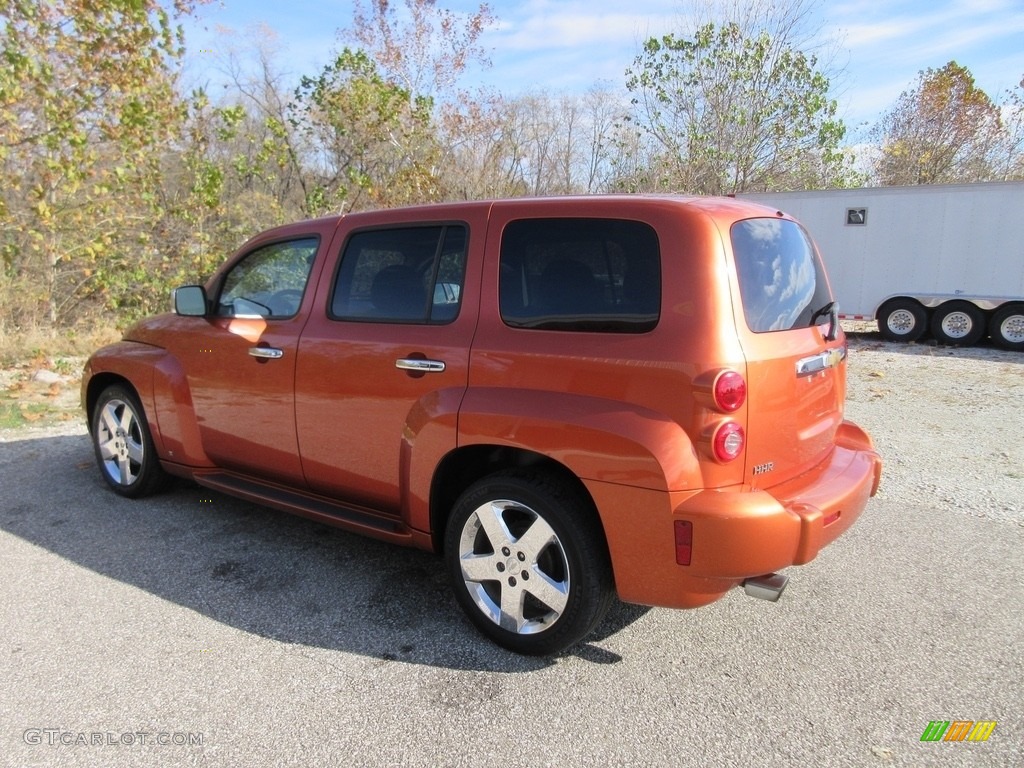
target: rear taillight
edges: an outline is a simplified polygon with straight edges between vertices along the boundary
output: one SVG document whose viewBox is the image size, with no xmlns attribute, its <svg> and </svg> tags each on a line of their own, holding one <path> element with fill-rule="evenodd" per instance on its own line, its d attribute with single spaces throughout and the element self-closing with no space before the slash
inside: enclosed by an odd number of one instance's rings
<svg viewBox="0 0 1024 768">
<path fill-rule="evenodd" d="M 723 463 L 731 462 L 739 456 L 743 449 L 745 441 L 745 434 L 743 428 L 738 423 L 731 421 L 725 421 L 715 431 L 712 438 L 712 448 L 715 459 Z"/>
<path fill-rule="evenodd" d="M 730 413 L 735 411 L 741 407 L 745 401 L 746 395 L 746 384 L 742 375 L 735 371 L 727 369 L 722 371 L 716 376 L 713 386 L 713 396 L 716 407 L 723 412 Z"/>
<path fill-rule="evenodd" d="M 674 522 L 675 534 L 676 560 L 679 565 L 690 565 L 692 552 L 692 522 L 687 521 L 678 520 Z"/>
</svg>

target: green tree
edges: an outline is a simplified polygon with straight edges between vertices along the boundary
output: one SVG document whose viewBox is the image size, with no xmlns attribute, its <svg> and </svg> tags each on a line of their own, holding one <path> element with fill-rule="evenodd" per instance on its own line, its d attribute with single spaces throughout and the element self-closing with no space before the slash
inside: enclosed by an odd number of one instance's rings
<svg viewBox="0 0 1024 768">
<path fill-rule="evenodd" d="M 734 20 L 720 25 L 704 23 L 691 38 L 669 34 L 647 40 L 626 76 L 634 108 L 631 120 L 638 127 L 646 160 L 634 177 L 620 180 L 623 185 L 637 189 L 657 189 L 710 194 L 846 185 L 849 174 L 849 160 L 840 147 L 846 128 L 836 116 L 837 102 L 829 97 L 829 79 L 817 67 L 817 58 L 764 31 L 750 31 Z"/>
<path fill-rule="evenodd" d="M 387 0 L 354 0 L 353 25 L 340 33 L 373 62 L 381 80 L 406 93 L 409 113 L 420 114 L 428 104 L 430 113 L 430 184 L 421 187 L 423 166 L 411 171 L 411 178 L 419 181 L 413 185 L 423 200 L 458 198 L 481 185 L 473 181 L 494 177 L 487 161 L 493 158 L 491 138 L 501 120 L 500 112 L 501 98 L 478 91 L 473 93 L 460 88 L 460 81 L 472 66 L 487 67 L 491 64 L 479 38 L 497 21 L 486 3 L 464 14 L 438 7 L 436 0 L 404 0 L 401 4 Z M 422 136 L 416 136 L 421 151 L 410 153 L 424 160 Z M 474 165 L 474 160 L 481 160 L 486 166 L 482 169 Z M 418 198 L 414 196 L 405 198 L 411 202 Z"/>
<path fill-rule="evenodd" d="M 876 180 L 883 185 L 911 185 L 984 181 L 994 177 L 994 156 L 1003 135 L 999 110 L 985 92 L 976 86 L 974 78 L 968 69 L 951 60 L 943 68 L 922 70 L 914 87 L 902 93 L 895 104 L 881 119 L 871 133 L 882 151 L 875 165 Z"/>
<path fill-rule="evenodd" d="M 165 153 L 160 194 L 160 217 L 152 223 L 155 230 L 160 232 L 160 250 L 173 266 L 165 274 L 166 282 L 191 282 L 209 273 L 241 242 L 262 229 L 281 222 L 282 218 L 273 198 L 258 195 L 260 180 L 271 173 L 277 148 L 271 139 L 260 142 L 251 132 L 253 121 L 241 105 L 213 106 L 202 88 L 192 93 L 187 103 L 187 116 L 182 133 L 171 152 Z"/>
<path fill-rule="evenodd" d="M 437 149 L 433 134 L 433 102 L 428 98 L 415 96 L 401 86 L 384 78 L 373 61 L 364 52 L 346 49 L 315 78 L 304 77 L 296 93 L 298 118 L 316 151 L 318 182 L 307 188 L 306 210 L 309 215 L 317 215 L 344 208 L 380 207 L 432 200 L 436 197 L 435 161 Z"/>
<path fill-rule="evenodd" d="M 137 302 L 137 288 L 159 270 L 160 259 L 150 241 L 150 221 L 159 213 L 160 149 L 173 141 L 184 114 L 174 89 L 175 66 L 182 52 L 180 31 L 172 27 L 172 15 L 190 12 L 193 3 L 180 0 L 169 10 L 154 0 L 4 0 L 0 6 L 0 237 L 3 268 L 0 310 L 7 325 L 64 325 L 82 313 L 90 301 L 116 310 Z"/>
</svg>

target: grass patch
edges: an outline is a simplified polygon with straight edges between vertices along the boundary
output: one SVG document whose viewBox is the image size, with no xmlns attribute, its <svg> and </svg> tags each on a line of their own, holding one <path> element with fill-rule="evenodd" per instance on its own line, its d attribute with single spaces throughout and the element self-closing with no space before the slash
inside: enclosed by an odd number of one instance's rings
<svg viewBox="0 0 1024 768">
<path fill-rule="evenodd" d="M 79 398 L 81 359 L 64 358 L 58 361 L 31 360 L 12 368 L 0 368 L 0 429 L 11 430 L 28 427 L 48 427 L 82 418 Z M 43 378 L 38 375 L 44 369 L 58 374 L 58 378 L 51 376 Z"/>
<path fill-rule="evenodd" d="M 47 403 L 26 403 L 7 400 L 8 401 L 0 401 L 0 428 L 11 429 L 27 426 L 41 426 L 69 420 L 74 415 L 66 410 Z"/>
<path fill-rule="evenodd" d="M 86 357 L 101 346 L 120 340 L 122 335 L 116 328 L 101 326 L 81 330 L 73 329 L 59 332 L 35 330 L 6 333 L 0 331 L 0 367 L 11 367 L 21 365 L 34 360 L 50 360 L 54 362 L 52 367 L 58 372 L 66 375 L 71 374 L 71 370 L 61 370 L 61 364 L 68 365 L 66 358 Z"/>
</svg>

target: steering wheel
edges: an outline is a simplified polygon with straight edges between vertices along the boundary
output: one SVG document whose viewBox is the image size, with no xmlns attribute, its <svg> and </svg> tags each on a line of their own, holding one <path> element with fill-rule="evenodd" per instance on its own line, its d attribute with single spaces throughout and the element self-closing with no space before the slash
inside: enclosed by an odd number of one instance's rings
<svg viewBox="0 0 1024 768">
<path fill-rule="evenodd" d="M 285 289 L 276 292 L 270 297 L 269 301 L 272 311 L 272 316 L 287 316 L 294 315 L 297 311 L 302 299 L 303 291 L 295 289 Z"/>
</svg>

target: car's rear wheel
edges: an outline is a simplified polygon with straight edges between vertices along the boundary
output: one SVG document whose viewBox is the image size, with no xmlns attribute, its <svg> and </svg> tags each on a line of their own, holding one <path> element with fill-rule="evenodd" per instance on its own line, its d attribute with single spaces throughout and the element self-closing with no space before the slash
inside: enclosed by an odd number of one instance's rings
<svg viewBox="0 0 1024 768">
<path fill-rule="evenodd" d="M 590 633 L 607 611 L 614 594 L 608 551 L 594 512 L 581 493 L 555 476 L 510 472 L 489 476 L 470 487 L 457 502 L 446 526 L 445 554 L 455 595 L 472 622 L 497 644 L 519 653 L 541 655 L 556 653 L 568 648 Z"/>
<path fill-rule="evenodd" d="M 105 389 L 98 398 L 92 414 L 92 441 L 102 477 L 117 494 L 134 499 L 153 493 L 165 484 L 167 477 L 160 465 L 144 412 L 135 394 L 125 386 L 115 384 Z"/>
</svg>

